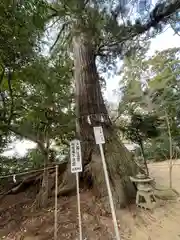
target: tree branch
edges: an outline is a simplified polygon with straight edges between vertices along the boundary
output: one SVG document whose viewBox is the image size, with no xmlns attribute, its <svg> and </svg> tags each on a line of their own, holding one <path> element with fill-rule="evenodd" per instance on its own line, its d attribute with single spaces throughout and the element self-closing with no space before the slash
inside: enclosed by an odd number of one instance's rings
<svg viewBox="0 0 180 240">
<path fill-rule="evenodd" d="M 180 1 L 178 0 L 172 0 L 171 3 L 167 4 L 167 2 L 161 3 L 156 6 L 152 11 L 150 14 L 149 20 L 144 24 L 143 25 L 139 22 L 135 24 L 132 26 L 124 26 L 123 33 L 122 35 L 122 31 L 119 35 L 119 40 L 117 36 L 117 41 L 113 43 L 107 44 L 108 45 L 105 44 L 100 47 L 101 52 L 104 51 L 108 51 L 110 47 L 111 48 L 122 46 L 122 44 L 128 40 L 132 39 L 137 36 L 144 33 L 149 30 L 153 27 L 153 28 L 157 27 L 159 23 L 163 22 L 167 22 L 168 19 L 170 19 L 170 17 L 180 9 Z"/>
<path fill-rule="evenodd" d="M 89 0 L 85 0 L 84 5 L 85 6 L 91 1 Z"/>
<path fill-rule="evenodd" d="M 59 16 L 59 12 L 51 5 L 48 5 L 49 10 L 53 11 L 52 12 L 52 14 L 50 14 L 47 18 L 47 20 L 51 20 L 51 19 Z"/>
<path fill-rule="evenodd" d="M 2 100 L 3 109 L 2 110 L 2 116 L 0 116 L 0 119 L 3 121 L 7 120 L 6 119 L 6 104 L 5 99 L 4 92 L 1 92 L 0 90 L 0 95 L 1 97 L 0 102 Z"/>
<path fill-rule="evenodd" d="M 0 128 L 0 129 L 7 130 L 11 131 L 12 132 L 17 135 L 27 139 L 33 142 L 38 144 L 38 146 L 42 149 L 44 149 L 44 144 L 34 136 L 30 134 L 24 132 L 20 130 L 17 126 L 13 125 L 4 125 L 6 124 L 2 125 L 1 123 Z"/>
<path fill-rule="evenodd" d="M 3 93 L 1 87 L 0 90 L 0 95 L 1 97 L 0 102 L 2 100 L 3 109 L 3 113 L 1 117 L 0 115 L 1 120 L 5 120 L 6 111 L 6 107 L 5 100 L 4 91 Z M 2 67 L 2 72 L 0 78 L 0 87 L 1 85 L 2 84 L 5 73 L 5 69 L 6 68 Z"/>
<path fill-rule="evenodd" d="M 13 91 L 12 89 L 11 82 L 12 78 L 12 74 L 10 70 L 9 69 L 8 76 L 8 86 L 11 100 L 10 113 L 8 120 L 8 125 L 10 125 L 13 115 L 14 107 Z"/>
<path fill-rule="evenodd" d="M 50 49 L 50 51 L 52 51 L 59 40 L 63 32 L 69 24 L 70 22 L 69 21 L 64 23 L 63 24 L 58 34 L 54 43 Z"/>
<path fill-rule="evenodd" d="M 3 66 L 2 72 L 0 78 L 0 87 L 3 80 L 5 72 L 5 68 Z"/>
</svg>

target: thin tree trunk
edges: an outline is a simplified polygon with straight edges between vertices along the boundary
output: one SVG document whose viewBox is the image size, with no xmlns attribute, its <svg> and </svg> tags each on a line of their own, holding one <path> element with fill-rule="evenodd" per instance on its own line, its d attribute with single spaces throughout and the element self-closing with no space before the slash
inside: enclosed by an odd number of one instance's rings
<svg viewBox="0 0 180 240">
<path fill-rule="evenodd" d="M 146 171 L 147 176 L 149 176 L 149 171 L 147 163 L 145 154 L 143 141 L 140 141 L 139 143 L 141 151 L 143 158 L 144 164 Z"/>
<path fill-rule="evenodd" d="M 77 116 L 79 129 L 78 129 L 83 145 L 83 163 L 85 168 L 91 176 L 96 194 L 102 199 L 107 199 L 107 192 L 99 149 L 95 145 L 93 133 L 93 126 L 103 125 L 106 142 L 104 149 L 105 151 L 105 155 L 115 202 L 120 204 L 121 206 L 126 204 L 128 200 L 135 196 L 135 190 L 133 185 L 130 181 L 129 176 L 134 174 L 135 167 L 130 154 L 121 142 L 120 138 L 114 129 L 110 119 L 102 96 L 99 79 L 95 62 L 95 56 L 90 39 L 87 38 L 85 34 L 82 34 L 74 36 L 73 42 L 75 73 L 76 96 Z"/>
<path fill-rule="evenodd" d="M 42 181 L 39 192 L 38 193 L 36 199 L 35 208 L 45 208 L 47 206 L 49 193 L 49 173 L 47 168 L 48 164 L 48 160 L 49 156 L 48 155 L 44 153 L 43 156 L 44 154 L 44 168 Z"/>
<path fill-rule="evenodd" d="M 48 134 L 48 130 L 49 126 L 46 126 L 44 132 L 45 145 L 43 149 L 41 145 L 40 148 L 41 152 L 44 157 L 44 169 L 42 183 L 40 190 L 37 197 L 37 202 L 36 207 L 46 207 L 48 203 L 49 191 L 49 172 L 47 166 L 48 168 L 49 160 L 49 150 L 50 142 Z"/>
<path fill-rule="evenodd" d="M 167 127 L 169 139 L 169 157 L 170 155 L 169 164 L 169 187 L 172 188 L 172 176 L 173 162 L 173 158 L 172 160 L 173 156 L 172 141 L 171 131 L 170 126 L 169 120 L 166 110 L 165 112 L 165 116 Z"/>
</svg>

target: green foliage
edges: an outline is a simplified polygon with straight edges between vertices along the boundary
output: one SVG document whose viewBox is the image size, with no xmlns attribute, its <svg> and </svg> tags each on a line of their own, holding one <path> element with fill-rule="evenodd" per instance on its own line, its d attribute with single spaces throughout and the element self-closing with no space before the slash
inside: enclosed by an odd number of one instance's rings
<svg viewBox="0 0 180 240">
<path fill-rule="evenodd" d="M 172 140 L 173 150 L 177 153 L 175 150 L 179 145 L 179 136 L 180 132 L 179 123 L 179 96 L 180 92 L 179 83 L 180 75 L 179 68 L 180 64 L 179 55 L 179 48 L 173 48 L 161 52 L 157 52 L 154 56 L 146 60 L 142 60 L 142 58 L 137 57 L 137 60 L 125 61 L 122 76 L 122 85 L 124 82 L 124 86 L 121 89 L 123 93 L 122 101 L 120 103 L 119 110 L 121 114 L 128 114 L 129 111 L 134 111 L 149 117 L 149 116 L 156 115 L 159 120 L 160 118 L 159 126 L 160 136 L 155 140 L 156 144 L 154 144 L 154 140 L 149 141 L 146 140 L 144 146 L 146 154 L 152 159 L 153 155 L 155 159 L 164 159 L 170 155 L 169 128 Z M 133 76 L 128 74 L 132 71 Z M 139 84 L 137 92 L 137 83 Z M 153 123 L 149 124 L 153 127 Z M 136 121 L 134 123 L 136 126 Z"/>
<path fill-rule="evenodd" d="M 131 41 L 137 36 L 153 28 L 156 32 L 160 30 L 159 26 L 161 22 L 165 22 L 180 7 L 177 0 L 172 3 L 165 4 L 165 2 L 156 6 L 144 21 L 138 19 L 134 22 L 125 17 L 126 10 L 121 1 L 97 1 L 71 0 L 67 1 L 61 0 L 54 1 L 36 0 L 13 1 L 7 0 L 0 1 L 0 47 L 0 147 L 2 152 L 13 132 L 13 134 L 22 138 L 26 138 L 37 143 L 38 149 L 31 151 L 27 157 L 28 161 L 27 165 L 32 167 L 41 165 L 45 155 L 51 156 L 52 145 L 60 145 L 61 149 L 66 151 L 68 140 L 74 136 L 75 128 L 74 105 L 74 91 L 72 82 L 72 69 L 73 69 L 71 45 L 74 34 L 79 34 L 86 37 L 94 52 L 95 57 L 99 57 L 99 62 L 104 63 L 105 71 L 110 70 L 116 65 L 117 58 L 121 58 L 125 55 L 130 57 L 138 48 L 142 53 L 146 47 L 145 41 L 140 45 L 138 41 Z M 58 31 L 55 43 L 56 51 L 49 57 L 43 57 L 41 49 L 43 44 L 42 38 L 49 22 L 56 25 Z M 131 108 L 143 105 L 137 101 L 144 99 L 144 94 L 138 79 L 141 74 L 138 69 L 137 65 L 133 75 L 134 83 L 128 82 L 124 91 L 128 91 L 131 96 L 131 100 L 136 106 L 132 104 Z M 144 139 L 152 135 L 153 130 L 149 131 L 145 128 L 144 122 L 148 123 L 148 119 L 139 122 L 137 115 L 132 127 L 138 126 L 140 133 L 140 137 Z M 165 96 L 158 91 L 162 91 L 162 82 L 158 77 L 149 84 L 154 85 L 153 81 L 158 81 L 160 86 L 159 89 L 156 88 L 151 96 L 152 102 L 158 105 L 159 97 Z M 172 85 L 175 78 L 170 77 L 171 71 L 167 66 L 160 78 L 168 76 L 166 84 L 171 81 Z M 165 111 L 172 111 L 177 117 L 180 112 L 173 110 L 176 107 L 169 104 Z M 140 12 L 144 17 L 143 7 Z M 144 65 L 144 70 L 150 62 Z M 12 158 L 8 163 L 13 164 Z M 178 126 L 174 132 L 179 131 Z M 124 21 L 118 21 L 122 17 Z M 8 165 L 5 169 L 11 169 Z M 152 71 L 157 72 L 157 68 Z M 171 124 L 175 124 L 174 119 Z M 172 63 L 173 68 L 175 63 Z"/>
<path fill-rule="evenodd" d="M 2 0 L 0 4 L 0 23 L 1 27 L 0 32 L 0 58 L 1 66 L 7 67 L 12 69 L 13 68 L 21 67 L 28 62 L 30 58 L 34 57 L 34 52 L 39 49 L 38 41 L 42 35 L 44 31 L 44 23 L 47 10 L 46 6 L 43 0 L 33 1 L 35 0 L 28 0 L 17 2 L 16 1 Z"/>
<path fill-rule="evenodd" d="M 28 164 L 27 159 L 23 158 L 9 157 L 4 156 L 0 156 L 0 172 L 1 176 L 6 176 L 6 175 L 15 173 L 19 172 L 23 172 L 27 170 L 28 170 Z"/>
<path fill-rule="evenodd" d="M 15 156 L 7 156 L 1 155 L 0 158 L 0 172 L 1 176 L 5 176 L 9 174 L 20 173 L 28 171 L 30 171 L 33 169 L 43 168 L 44 166 L 44 161 L 42 153 L 38 149 L 34 148 L 36 149 L 29 150 L 25 157 Z"/>
<path fill-rule="evenodd" d="M 169 145 L 169 141 L 167 133 L 166 135 L 164 134 L 165 135 L 161 136 L 153 141 L 147 142 L 144 146 L 144 150 L 146 158 L 152 161 L 162 161 L 170 159 Z M 174 143 L 173 148 L 173 154 L 172 158 L 175 159 L 179 159 L 180 155 L 180 150 L 178 146 Z"/>
<path fill-rule="evenodd" d="M 23 139 L 25 138 L 36 143 L 38 148 L 28 153 L 27 157 L 23 159 L 14 159 L 2 157 L 2 163 L 1 167 L 8 171 L 11 165 L 14 170 L 20 171 L 24 168 L 34 168 L 42 166 L 44 163 L 45 157 L 48 153 L 49 160 L 52 161 L 52 146 L 60 145 L 62 150 L 65 149 L 69 139 L 73 137 L 75 128 L 73 87 L 71 82 L 72 78 L 72 62 L 65 53 L 62 57 L 56 56 L 56 58 L 41 56 L 42 38 L 44 34 L 47 17 L 50 11 L 46 2 L 42 0 L 35 1 L 31 0 L 18 2 L 6 1 L 1 1 L 0 6 L 0 21 L 1 25 L 0 34 L 0 151 L 3 152 L 8 143 L 8 139 L 14 135 L 18 138 Z"/>
<path fill-rule="evenodd" d="M 134 1 L 133 6 L 133 11 L 129 12 L 129 8 L 131 8 L 131 4 L 126 1 L 110 1 L 104 0 L 100 1 L 92 0 L 93 1 L 77 0 L 69 1 L 57 0 L 50 4 L 51 14 L 49 18 L 51 22 L 53 22 L 55 26 L 55 30 L 58 34 L 53 46 L 56 48 L 56 53 L 63 47 L 71 46 L 72 39 L 74 35 L 82 33 L 92 45 L 99 62 L 101 63 L 102 71 L 107 71 L 115 69 L 117 59 L 127 56 L 132 55 L 137 49 L 141 49 L 146 45 L 146 41 L 137 41 L 133 41 L 134 37 L 139 37 L 143 33 L 148 32 L 148 38 L 162 31 L 168 18 L 174 15 L 175 13 L 180 7 L 178 0 L 168 4 L 164 1 L 160 3 L 158 2 L 155 8 L 151 11 L 149 4 L 143 4 L 142 1 Z M 128 11 L 130 14 L 124 14 Z M 133 17 L 138 19 L 134 21 Z M 137 12 L 139 16 L 137 17 Z"/>
<path fill-rule="evenodd" d="M 72 75 L 70 70 L 71 66 L 71 61 L 61 61 L 61 59 L 55 60 L 37 56 L 34 60 L 20 70 L 14 73 L 14 80 L 12 83 L 13 92 L 16 92 L 13 96 L 13 102 L 14 106 L 12 120 L 10 126 L 7 122 L 6 118 L 1 121 L 0 128 L 2 132 L 2 138 L 6 140 L 5 132 L 10 130 L 19 139 L 27 139 L 37 143 L 37 148 L 30 151 L 28 153 L 24 158 L 6 158 L 2 157 L 1 165 L 2 173 L 21 172 L 29 169 L 43 167 L 46 156 L 48 153 L 49 162 L 54 162 L 56 159 L 57 152 L 54 152 L 55 156 L 53 156 L 52 148 L 59 146 L 62 150 L 57 154 L 62 154 L 63 151 L 67 149 L 68 141 L 74 136 L 75 130 L 75 125 L 73 101 L 73 88 L 71 83 Z M 8 98 L 6 98 L 3 110 L 7 111 L 10 107 L 11 103 Z M 2 85 L 2 90 L 6 93 L 7 84 L 6 86 L 5 81 Z M 3 152 L 5 146 L 1 144 Z"/>
<path fill-rule="evenodd" d="M 29 164 L 29 167 L 32 168 L 39 169 L 37 168 L 43 167 L 44 159 L 44 157 L 39 149 L 35 148 L 36 149 L 29 150 L 26 156 L 26 160 Z"/>
<path fill-rule="evenodd" d="M 73 91 L 71 87 L 71 74 L 69 70 L 71 63 L 64 65 L 59 61 L 54 62 L 42 57 L 38 57 L 26 67 L 15 73 L 16 78 L 14 81 L 12 86 L 16 93 L 13 97 L 14 107 L 13 122 L 16 127 L 17 133 L 19 132 L 22 137 L 26 137 L 36 142 L 44 142 L 46 133 L 48 132 L 48 139 L 63 139 L 67 132 L 71 132 L 74 130 L 73 113 L 72 103 L 73 99 L 72 97 Z M 67 124 L 69 121 L 69 127 Z"/>
<path fill-rule="evenodd" d="M 124 130 L 127 139 L 128 139 L 135 143 L 140 144 L 144 141 L 150 139 L 157 137 L 159 133 L 158 127 L 159 125 L 159 121 L 156 116 L 150 115 L 144 115 L 132 112 L 131 115 L 131 119 L 129 125 L 128 123 Z"/>
</svg>

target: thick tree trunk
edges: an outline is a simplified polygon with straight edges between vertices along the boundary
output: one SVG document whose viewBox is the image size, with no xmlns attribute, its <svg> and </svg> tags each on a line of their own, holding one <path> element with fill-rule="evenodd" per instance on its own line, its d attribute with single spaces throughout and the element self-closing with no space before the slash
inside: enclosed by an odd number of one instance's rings
<svg viewBox="0 0 180 240">
<path fill-rule="evenodd" d="M 73 42 L 75 73 L 76 97 L 78 124 L 78 132 L 82 141 L 84 171 L 90 173 L 96 195 L 102 199 L 107 199 L 107 192 L 99 149 L 95 145 L 93 133 L 93 126 L 103 125 L 106 142 L 104 147 L 106 160 L 107 164 L 115 203 L 122 206 L 128 203 L 135 195 L 135 190 L 133 185 L 130 181 L 129 176 L 134 175 L 135 171 L 135 165 L 130 154 L 121 142 L 120 138 L 113 126 L 110 119 L 102 96 L 95 60 L 95 54 L 92 47 L 91 40 L 82 34 L 74 36 Z"/>
</svg>

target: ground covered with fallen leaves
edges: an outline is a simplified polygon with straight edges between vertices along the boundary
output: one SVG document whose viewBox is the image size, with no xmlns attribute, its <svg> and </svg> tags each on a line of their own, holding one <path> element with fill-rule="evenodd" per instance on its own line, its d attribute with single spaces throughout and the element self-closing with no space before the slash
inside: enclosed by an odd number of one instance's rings
<svg viewBox="0 0 180 240">
<path fill-rule="evenodd" d="M 14 195 L 8 195 L 0 202 L 0 239 L 15 240 L 45 240 L 54 239 L 54 199 L 50 199 L 48 208 L 40 211 L 32 211 L 33 205 L 33 198 L 25 192 Z M 167 240 L 171 239 L 176 240 L 180 240 L 180 229 L 179 225 L 180 221 L 180 203 L 179 199 L 172 196 L 172 200 L 158 200 L 156 208 L 152 211 L 137 209 L 135 205 L 130 206 L 117 212 L 119 228 L 122 240 L 158 240 L 160 239 Z M 114 234 L 111 216 L 104 212 L 102 207 L 94 197 L 90 191 L 81 191 L 81 207 L 83 226 L 83 240 L 108 240 L 115 239 Z M 72 196 L 70 197 L 61 197 L 58 201 L 58 239 L 63 240 L 70 239 L 74 240 L 78 239 L 78 231 L 77 208 L 76 196 Z M 157 179 L 160 189 L 159 194 L 165 194 L 168 182 L 168 163 L 150 164 L 150 173 Z M 174 166 L 173 177 L 174 188 L 180 192 L 180 165 L 178 164 Z M 168 191 L 167 194 L 172 195 Z"/>
</svg>

